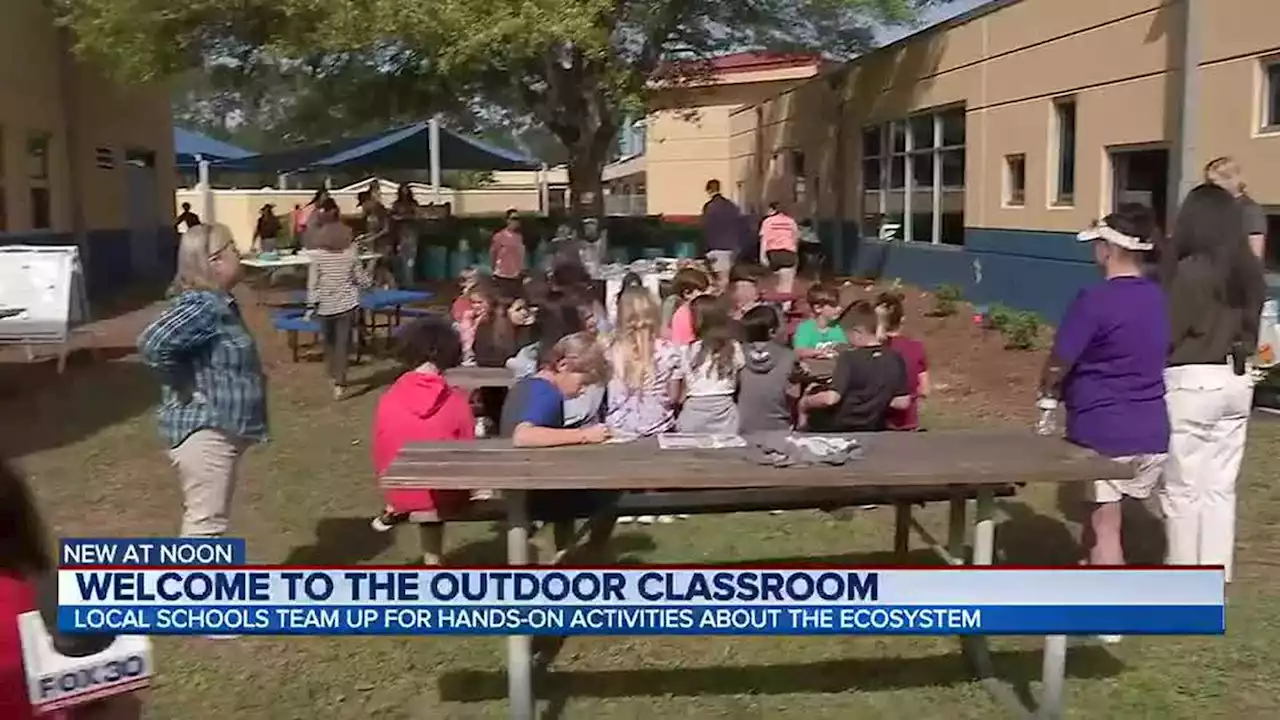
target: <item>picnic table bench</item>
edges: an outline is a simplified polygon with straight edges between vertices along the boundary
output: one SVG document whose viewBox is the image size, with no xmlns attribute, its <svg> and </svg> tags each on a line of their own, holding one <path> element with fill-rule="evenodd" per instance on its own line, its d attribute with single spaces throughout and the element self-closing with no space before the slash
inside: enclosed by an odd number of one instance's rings
<svg viewBox="0 0 1280 720">
<path fill-rule="evenodd" d="M 502 492 L 496 500 L 477 503 L 454 515 L 411 518 L 416 521 L 442 520 L 454 522 L 507 517 L 508 564 L 518 566 L 530 564 L 528 491 L 580 489 L 609 490 L 674 490 L 624 495 L 610 511 L 620 514 L 714 513 L 780 509 L 831 508 L 869 503 L 892 503 L 896 509 L 895 550 L 905 554 L 912 529 L 949 565 L 966 565 L 967 501 L 975 500 L 970 565 L 994 564 L 995 498 L 1024 483 L 1074 483 L 1123 477 L 1132 470 L 1065 441 L 1024 432 L 959 432 L 854 434 L 866 449 L 865 457 L 843 466 L 782 469 L 752 463 L 741 450 L 660 450 L 653 439 L 625 443 L 541 449 L 514 448 L 508 440 L 486 440 L 472 444 L 428 443 L 406 446 L 381 479 L 384 488 L 494 489 Z M 530 720 L 534 713 L 532 642 L 529 636 L 508 637 L 508 691 L 512 718 Z M 1060 717 L 1065 673 L 1066 636 L 1046 637 L 1038 718 Z M 971 638 L 961 647 L 984 686 L 1022 715 L 1029 713 L 1019 698 L 995 678 L 983 638 Z M 945 546 L 911 517 L 913 504 L 937 501 L 950 502 L 949 531 Z"/>
<path fill-rule="evenodd" d="M 474 390 L 484 388 L 509 388 L 515 384 L 517 380 L 513 372 L 507 368 L 500 367 L 461 366 L 447 370 L 444 374 L 445 379 L 450 385 L 466 390 Z"/>
</svg>

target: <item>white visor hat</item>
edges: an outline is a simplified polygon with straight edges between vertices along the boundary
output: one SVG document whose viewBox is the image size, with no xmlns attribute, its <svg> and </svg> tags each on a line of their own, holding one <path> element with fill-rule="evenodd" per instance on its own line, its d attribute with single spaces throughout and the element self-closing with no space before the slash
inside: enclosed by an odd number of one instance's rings
<svg viewBox="0 0 1280 720">
<path fill-rule="evenodd" d="M 1098 221 L 1089 228 L 1079 233 L 1077 237 L 1080 242 L 1087 242 L 1097 240 L 1102 240 L 1127 250 L 1141 252 L 1154 250 L 1154 245 L 1150 242 L 1119 232 L 1102 221 Z"/>
</svg>

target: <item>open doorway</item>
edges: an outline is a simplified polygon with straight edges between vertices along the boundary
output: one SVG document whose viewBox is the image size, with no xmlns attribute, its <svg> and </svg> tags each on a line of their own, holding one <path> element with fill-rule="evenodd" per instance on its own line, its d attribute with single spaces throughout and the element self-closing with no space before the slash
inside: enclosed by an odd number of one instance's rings
<svg viewBox="0 0 1280 720">
<path fill-rule="evenodd" d="M 1139 202 L 1153 209 L 1158 225 L 1165 231 L 1168 210 L 1169 152 L 1165 147 L 1140 146 L 1132 147 L 1110 148 L 1110 155 L 1112 170 L 1112 209 L 1124 203 Z"/>
</svg>

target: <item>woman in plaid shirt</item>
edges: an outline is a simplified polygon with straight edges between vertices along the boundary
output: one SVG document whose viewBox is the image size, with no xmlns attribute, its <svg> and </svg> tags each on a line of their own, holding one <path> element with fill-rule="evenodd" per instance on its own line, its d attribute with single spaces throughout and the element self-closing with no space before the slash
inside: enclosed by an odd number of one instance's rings
<svg viewBox="0 0 1280 720">
<path fill-rule="evenodd" d="M 223 225 L 200 225 L 189 230 L 181 239 L 170 305 L 138 338 L 142 360 L 162 377 L 162 401 L 158 412 L 161 435 L 168 443 L 170 458 L 178 473 L 184 496 L 183 537 L 220 537 L 227 530 L 230 502 L 241 458 L 247 447 L 267 439 L 265 379 L 257 349 L 230 291 L 241 279 L 240 256 L 229 230 Z"/>
</svg>

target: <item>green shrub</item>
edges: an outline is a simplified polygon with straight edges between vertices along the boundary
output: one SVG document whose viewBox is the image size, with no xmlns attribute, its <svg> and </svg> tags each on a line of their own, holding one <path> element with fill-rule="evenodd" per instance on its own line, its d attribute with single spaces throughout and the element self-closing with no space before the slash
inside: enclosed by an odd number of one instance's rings
<svg viewBox="0 0 1280 720">
<path fill-rule="evenodd" d="M 990 307 L 986 315 L 984 325 L 985 328 L 1003 332 L 1017 321 L 1018 312 L 1006 306 L 995 304 Z"/>
<path fill-rule="evenodd" d="M 959 286 L 951 284 L 940 285 L 933 293 L 933 308 L 931 315 L 938 317 L 948 317 L 957 313 L 958 305 L 962 298 L 962 291 Z"/>
<path fill-rule="evenodd" d="M 1007 349 L 1026 350 L 1031 350 L 1037 347 L 1043 322 L 1040 317 L 1033 312 L 1011 312 L 1001 331 L 1005 339 Z"/>
</svg>

